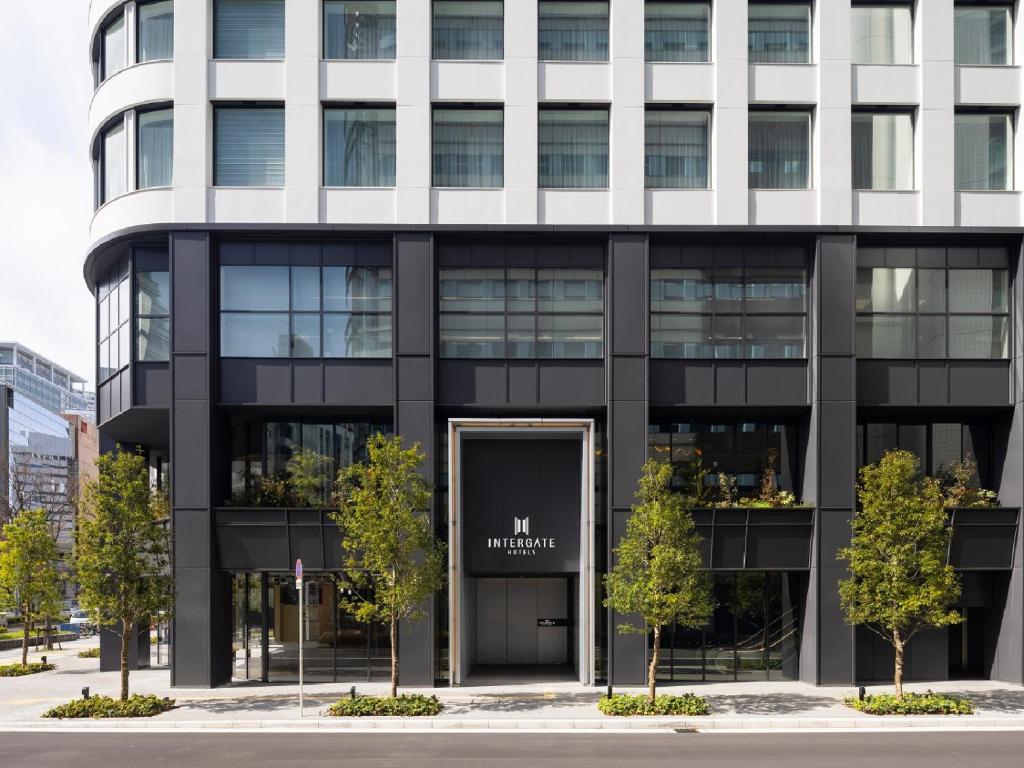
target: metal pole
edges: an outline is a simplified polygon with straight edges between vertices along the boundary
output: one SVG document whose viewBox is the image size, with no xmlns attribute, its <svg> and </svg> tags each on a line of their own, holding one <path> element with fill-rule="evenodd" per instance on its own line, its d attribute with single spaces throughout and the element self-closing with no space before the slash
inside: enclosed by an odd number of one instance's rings
<svg viewBox="0 0 1024 768">
<path fill-rule="evenodd" d="M 298 629 L 299 635 L 298 639 L 299 647 L 299 710 L 300 718 L 303 717 L 303 708 L 304 704 L 303 695 L 303 628 L 304 606 L 304 587 L 303 582 L 300 578 L 297 583 L 299 595 L 299 616 Z"/>
</svg>

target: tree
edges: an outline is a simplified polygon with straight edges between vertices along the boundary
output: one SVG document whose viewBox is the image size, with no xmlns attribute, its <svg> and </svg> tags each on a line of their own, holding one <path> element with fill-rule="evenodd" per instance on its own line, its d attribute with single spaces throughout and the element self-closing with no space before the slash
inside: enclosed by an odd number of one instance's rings
<svg viewBox="0 0 1024 768">
<path fill-rule="evenodd" d="M 638 503 L 633 505 L 623 538 L 614 550 L 615 563 L 604 579 L 607 595 L 604 605 L 620 613 L 637 615 L 643 619 L 646 628 L 623 622 L 618 628 L 620 633 L 646 633 L 648 626 L 653 632 L 653 650 L 648 669 L 648 697 L 651 702 L 655 700 L 657 667 L 662 629 L 674 623 L 696 629 L 707 625 L 714 608 L 710 585 L 702 560 L 701 537 L 696 531 L 690 510 L 681 496 L 671 491 L 672 466 L 668 462 L 649 460 L 643 465 L 636 495 Z"/>
<path fill-rule="evenodd" d="M 59 610 L 59 577 L 55 564 L 57 554 L 44 509 L 22 511 L 3 527 L 3 539 L 0 543 L 0 607 L 17 609 L 23 620 L 22 666 L 27 664 L 30 633 L 35 623 L 41 618 L 55 615 Z"/>
<path fill-rule="evenodd" d="M 398 650 L 398 628 L 400 620 L 419 620 L 423 618 L 422 604 L 442 587 L 445 571 L 445 550 L 434 534 L 428 514 L 432 492 L 430 484 L 419 472 L 424 457 L 418 443 L 404 450 L 400 437 L 389 438 L 377 433 L 368 442 L 368 461 L 345 467 L 338 475 L 338 511 L 331 514 L 341 530 L 343 555 L 344 583 L 353 593 L 341 600 L 342 607 L 362 622 L 380 621 L 389 624 L 391 644 L 391 697 L 396 697 L 399 671 Z"/>
<path fill-rule="evenodd" d="M 80 601 L 99 626 L 110 627 L 121 639 L 120 662 L 121 679 L 120 698 L 127 701 L 129 676 L 128 659 L 136 625 L 161 613 L 169 613 L 173 607 L 174 589 L 169 564 L 170 540 L 166 525 L 167 503 L 165 498 L 151 487 L 146 459 L 141 453 L 118 450 L 97 460 L 98 478 L 85 487 L 86 512 L 81 523 L 75 561 L 81 589 Z"/>
<path fill-rule="evenodd" d="M 895 651 L 894 682 L 897 696 L 903 698 L 902 680 L 906 645 L 919 631 L 960 623 L 961 616 L 949 607 L 960 597 L 960 583 L 954 569 L 946 562 L 951 533 L 938 484 L 934 479 L 919 477 L 919 460 L 911 452 L 896 450 L 885 453 L 879 463 L 861 468 L 858 492 L 861 508 L 852 521 L 853 536 L 850 546 L 840 551 L 839 558 L 848 562 L 849 578 L 840 583 L 839 592 L 847 623 L 865 626 L 892 645 Z"/>
<path fill-rule="evenodd" d="M 320 507 L 325 505 L 328 494 L 331 459 L 312 450 L 304 449 L 296 452 L 290 457 L 286 465 L 287 485 L 297 504 L 309 507 Z"/>
</svg>

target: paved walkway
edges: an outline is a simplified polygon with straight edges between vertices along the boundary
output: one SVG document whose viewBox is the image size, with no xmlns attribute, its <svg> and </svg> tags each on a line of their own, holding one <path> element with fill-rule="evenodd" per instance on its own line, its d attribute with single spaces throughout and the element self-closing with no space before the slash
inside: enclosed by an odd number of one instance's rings
<svg viewBox="0 0 1024 768">
<path fill-rule="evenodd" d="M 437 718 L 331 718 L 324 715 L 327 705 L 348 694 L 351 683 L 306 685 L 304 717 L 299 718 L 297 685 L 238 684 L 212 689 L 170 688 L 167 668 L 144 670 L 131 673 L 131 691 L 173 697 L 179 707 L 153 719 L 121 721 L 51 721 L 39 715 L 52 706 L 80 696 L 85 685 L 95 694 L 117 695 L 119 684 L 118 672 L 98 672 L 98 659 L 79 659 L 76 652 L 98 644 L 95 639 L 65 643 L 64 650 L 47 653 L 56 671 L 18 678 L 0 678 L 0 728 L 95 728 L 99 727 L 237 729 L 241 728 L 330 730 L 350 728 L 473 729 L 711 729 L 806 729 L 916 727 L 1024 728 L 1024 688 L 988 681 L 972 681 L 907 685 L 913 691 L 932 689 L 969 696 L 976 705 L 976 715 L 964 717 L 881 718 L 862 714 L 843 706 L 842 699 L 855 692 L 851 687 L 821 688 L 797 682 L 714 683 L 658 686 L 661 692 L 697 691 L 708 698 L 712 716 L 699 718 L 608 718 L 597 712 L 596 703 L 605 690 L 567 681 L 525 681 L 517 685 L 492 684 L 489 680 L 458 688 L 414 689 L 418 692 L 435 694 L 445 702 L 445 711 Z M 356 684 L 359 694 L 378 694 L 387 692 L 386 682 Z M 9 653 L 0 654 L 0 663 L 9 663 Z M 641 692 L 637 689 L 616 688 L 616 692 Z M 885 691 L 886 687 L 874 687 L 869 692 Z"/>
</svg>

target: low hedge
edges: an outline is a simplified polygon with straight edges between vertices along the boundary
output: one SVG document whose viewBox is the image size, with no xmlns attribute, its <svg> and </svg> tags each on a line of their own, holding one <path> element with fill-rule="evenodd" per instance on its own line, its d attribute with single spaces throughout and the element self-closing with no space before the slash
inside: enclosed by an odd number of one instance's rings
<svg viewBox="0 0 1024 768">
<path fill-rule="evenodd" d="M 408 694 L 395 697 L 361 696 L 354 698 L 344 698 L 331 705 L 328 710 L 329 715 L 339 717 L 390 716 L 413 717 L 438 715 L 443 709 L 443 703 L 435 696 L 425 696 L 418 694 Z"/>
<path fill-rule="evenodd" d="M 175 701 L 166 697 L 162 698 L 154 695 L 144 695 L 136 694 L 129 697 L 126 702 L 106 696 L 96 695 L 86 699 L 79 699 L 54 707 L 41 716 L 48 718 L 122 718 L 151 717 L 173 709 L 175 705 Z"/>
<path fill-rule="evenodd" d="M 29 675 L 53 670 L 57 667 L 51 663 L 31 662 L 25 665 L 19 663 L 0 666 L 0 677 L 15 677 Z"/>
<path fill-rule="evenodd" d="M 611 716 L 662 715 L 702 716 L 709 714 L 709 707 L 705 698 L 696 694 L 687 693 L 682 695 L 672 695 L 664 694 L 656 697 L 653 703 L 644 695 L 615 695 L 610 698 L 604 697 L 598 701 L 598 708 L 603 714 Z"/>
<path fill-rule="evenodd" d="M 967 699 L 929 691 L 923 694 L 905 693 L 901 699 L 893 694 L 868 695 L 862 700 L 852 697 L 845 700 L 847 706 L 867 714 L 876 715 L 921 715 L 928 714 L 951 715 L 972 715 L 974 711 L 971 701 Z"/>
<path fill-rule="evenodd" d="M 94 647 L 78 652 L 77 656 L 80 658 L 99 658 L 101 654 L 99 647 Z"/>
</svg>

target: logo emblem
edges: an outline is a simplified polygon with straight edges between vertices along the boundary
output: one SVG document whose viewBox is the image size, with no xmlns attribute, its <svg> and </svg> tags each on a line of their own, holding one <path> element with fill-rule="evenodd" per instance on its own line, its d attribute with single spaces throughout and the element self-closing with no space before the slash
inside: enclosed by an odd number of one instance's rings
<svg viewBox="0 0 1024 768">
<path fill-rule="evenodd" d="M 528 516 L 521 519 L 517 517 L 514 518 L 514 535 L 529 535 L 529 518 Z"/>
</svg>

